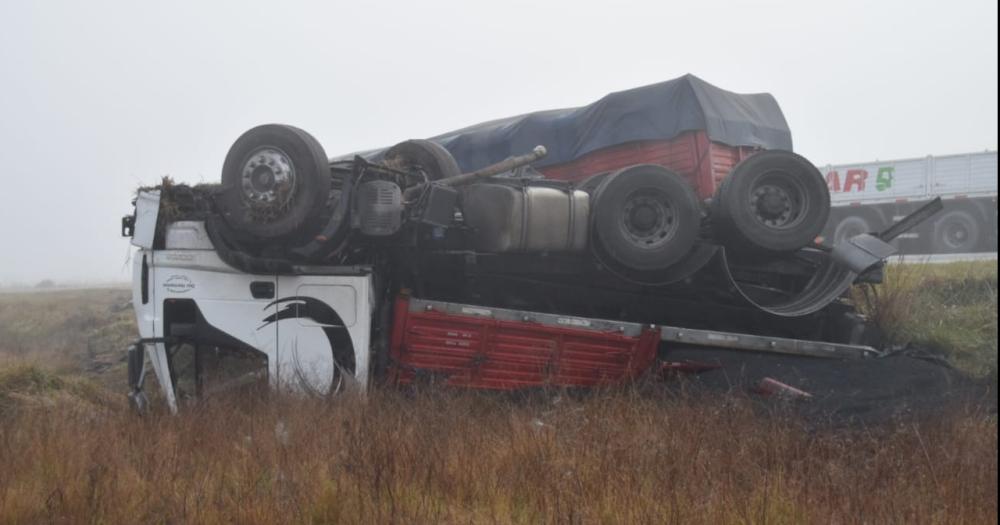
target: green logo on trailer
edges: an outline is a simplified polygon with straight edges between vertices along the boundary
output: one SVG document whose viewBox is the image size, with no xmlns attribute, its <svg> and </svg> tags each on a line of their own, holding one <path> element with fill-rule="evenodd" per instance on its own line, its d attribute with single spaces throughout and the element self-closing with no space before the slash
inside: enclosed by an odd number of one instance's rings
<svg viewBox="0 0 1000 525">
<path fill-rule="evenodd" d="M 876 180 L 876 189 L 880 192 L 890 189 L 894 180 L 894 167 L 890 166 L 885 167 L 880 167 L 878 170 Z"/>
</svg>

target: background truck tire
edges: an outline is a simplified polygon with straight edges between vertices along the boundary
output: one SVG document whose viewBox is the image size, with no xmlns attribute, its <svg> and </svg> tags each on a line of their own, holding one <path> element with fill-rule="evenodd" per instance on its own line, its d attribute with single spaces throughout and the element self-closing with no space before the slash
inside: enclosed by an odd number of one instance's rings
<svg viewBox="0 0 1000 525">
<path fill-rule="evenodd" d="M 884 215 L 879 209 L 858 209 L 847 207 L 847 212 L 832 219 L 837 221 L 832 229 L 830 238 L 827 244 L 831 246 L 862 233 L 876 233 L 881 231 L 889 225 Z"/>
<path fill-rule="evenodd" d="M 237 231 L 261 240 L 269 240 L 283 238 L 299 233 L 312 215 L 320 213 L 327 203 L 331 186 L 331 179 L 327 157 L 321 145 L 307 132 L 291 126 L 275 124 L 254 127 L 240 136 L 229 150 L 223 165 L 221 196 L 216 200 L 222 215 L 230 226 Z"/>
<path fill-rule="evenodd" d="M 712 203 L 712 218 L 716 234 L 725 245 L 737 252 L 770 253 L 785 253 L 794 251 L 811 244 L 825 227 L 830 211 L 830 197 L 826 182 L 819 170 L 806 159 L 790 151 L 771 150 L 758 153 L 737 165 L 721 184 Z"/>
<path fill-rule="evenodd" d="M 389 149 L 385 155 L 385 161 L 388 165 L 398 169 L 411 170 L 415 168 L 423 170 L 430 180 L 437 180 L 458 175 L 462 172 L 454 158 L 445 148 L 434 142 L 423 139 L 412 139 L 397 144 Z"/>
<path fill-rule="evenodd" d="M 975 252 L 979 247 L 982 237 L 982 229 L 974 216 L 965 210 L 953 210 L 945 213 L 934 222 L 932 242 L 935 253 L 964 253 Z"/>
<path fill-rule="evenodd" d="M 642 271 L 659 270 L 676 263 L 692 249 L 699 231 L 701 214 L 697 198 L 692 188 L 679 175 L 660 166 L 652 165 L 639 165 L 625 168 L 606 177 L 594 192 L 592 206 L 592 232 L 606 255 L 627 268 Z"/>
<path fill-rule="evenodd" d="M 841 219 L 834 230 L 832 244 L 836 245 L 852 237 L 865 233 L 871 233 L 875 230 L 866 218 L 859 216 L 848 216 Z"/>
</svg>

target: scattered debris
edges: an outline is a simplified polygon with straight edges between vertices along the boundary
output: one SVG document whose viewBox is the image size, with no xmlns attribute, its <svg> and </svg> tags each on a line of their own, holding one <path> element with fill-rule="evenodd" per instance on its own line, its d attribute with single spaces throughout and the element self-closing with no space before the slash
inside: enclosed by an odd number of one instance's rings
<svg viewBox="0 0 1000 525">
<path fill-rule="evenodd" d="M 760 395 L 769 396 L 776 396 L 781 398 L 807 400 L 813 398 L 812 394 L 786 384 L 769 377 L 765 377 L 759 381 L 754 391 Z"/>
</svg>

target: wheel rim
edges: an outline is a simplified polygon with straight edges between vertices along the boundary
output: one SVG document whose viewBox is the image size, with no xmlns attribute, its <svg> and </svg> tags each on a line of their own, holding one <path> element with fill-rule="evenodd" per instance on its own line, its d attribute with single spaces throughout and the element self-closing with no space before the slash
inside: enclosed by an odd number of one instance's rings
<svg viewBox="0 0 1000 525">
<path fill-rule="evenodd" d="M 272 220 L 290 204 L 296 185 L 296 169 L 286 153 L 275 147 L 262 147 L 250 154 L 241 166 L 241 179 L 242 197 L 254 214 L 256 220 Z"/>
<path fill-rule="evenodd" d="M 662 190 L 647 188 L 632 192 L 626 199 L 619 218 L 619 226 L 626 239 L 636 246 L 646 249 L 655 249 L 669 242 L 676 234 L 678 227 L 677 212 L 671 198 Z"/>
<path fill-rule="evenodd" d="M 795 227 L 804 220 L 805 210 L 809 207 L 808 196 L 802 183 L 789 173 L 782 171 L 773 171 L 765 174 L 753 185 L 749 197 L 749 204 L 754 220 L 768 228 L 779 229 L 789 229 Z"/>
</svg>

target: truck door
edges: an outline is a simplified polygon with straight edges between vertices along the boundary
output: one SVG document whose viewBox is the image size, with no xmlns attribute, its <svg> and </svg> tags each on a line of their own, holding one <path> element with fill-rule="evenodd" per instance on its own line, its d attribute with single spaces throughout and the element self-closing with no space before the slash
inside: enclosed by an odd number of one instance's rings
<svg viewBox="0 0 1000 525">
<path fill-rule="evenodd" d="M 163 336 L 178 341 L 168 353 L 175 389 L 182 395 L 212 394 L 273 376 L 275 371 L 277 328 L 271 320 L 275 317 L 276 280 L 273 275 L 247 274 L 228 269 L 213 251 L 165 251 L 157 252 L 156 284 L 163 325 Z"/>
</svg>

